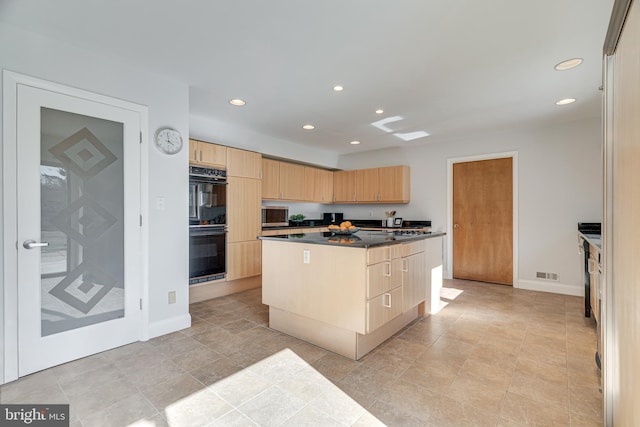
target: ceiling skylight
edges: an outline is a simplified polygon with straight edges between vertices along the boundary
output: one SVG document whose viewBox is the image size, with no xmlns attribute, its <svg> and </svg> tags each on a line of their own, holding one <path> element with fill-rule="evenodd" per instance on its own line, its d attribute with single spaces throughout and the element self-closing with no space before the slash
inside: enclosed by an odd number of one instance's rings
<svg viewBox="0 0 640 427">
<path fill-rule="evenodd" d="M 409 141 L 429 136 L 430 134 L 424 131 L 414 131 L 416 132 L 402 133 L 394 133 L 393 135 L 405 141 Z"/>
<path fill-rule="evenodd" d="M 385 132 L 391 132 L 394 130 L 387 127 L 386 124 L 395 122 L 403 120 L 403 116 L 391 116 L 393 117 L 388 117 L 372 123 L 370 124 Z"/>
</svg>

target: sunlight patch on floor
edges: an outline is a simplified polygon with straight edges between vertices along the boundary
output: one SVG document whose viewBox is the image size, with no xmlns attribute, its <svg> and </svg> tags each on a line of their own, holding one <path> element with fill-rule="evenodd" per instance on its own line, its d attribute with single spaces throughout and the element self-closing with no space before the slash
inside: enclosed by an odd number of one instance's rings
<svg viewBox="0 0 640 427">
<path fill-rule="evenodd" d="M 214 421 L 226 425 L 279 425 L 283 423 L 290 425 L 352 425 L 359 421 L 366 421 L 366 425 L 380 426 L 384 425 L 353 399 L 318 372 L 292 350 L 287 348 L 276 353 L 246 368 L 184 398 L 172 403 L 165 408 L 165 416 L 170 426 L 193 425 L 205 425 Z M 139 421 L 132 425 L 139 426 L 153 425 Z"/>
<path fill-rule="evenodd" d="M 454 300 L 460 295 L 464 292 L 463 290 L 454 288 L 441 288 L 440 293 L 441 298 L 452 301 Z"/>
</svg>

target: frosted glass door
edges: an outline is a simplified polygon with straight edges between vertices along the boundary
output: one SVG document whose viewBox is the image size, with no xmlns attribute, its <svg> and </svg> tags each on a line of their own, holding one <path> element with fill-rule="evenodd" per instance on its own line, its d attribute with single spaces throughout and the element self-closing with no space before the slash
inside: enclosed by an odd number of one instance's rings
<svg viewBox="0 0 640 427">
<path fill-rule="evenodd" d="M 139 213 L 139 115 L 128 110 L 44 90 L 20 86 L 18 92 L 18 144 L 19 324 L 19 370 L 22 375 L 137 340 L 140 329 L 139 296 Z"/>
<path fill-rule="evenodd" d="M 45 336 L 124 316 L 124 283 L 123 170 L 122 153 L 124 135 L 122 123 L 41 107 L 40 170 L 41 239 L 49 245 L 41 248 L 41 334 Z"/>
</svg>

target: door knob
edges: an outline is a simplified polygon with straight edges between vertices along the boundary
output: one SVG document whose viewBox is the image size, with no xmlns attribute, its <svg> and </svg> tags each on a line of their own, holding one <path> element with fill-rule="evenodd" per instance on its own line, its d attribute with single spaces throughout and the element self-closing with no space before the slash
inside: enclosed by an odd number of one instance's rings
<svg viewBox="0 0 640 427">
<path fill-rule="evenodd" d="M 49 242 L 37 242 L 34 240 L 25 240 L 23 243 L 23 247 L 26 249 L 33 249 L 39 247 L 45 247 L 49 246 Z"/>
<path fill-rule="evenodd" d="M 459 224 L 454 224 L 453 228 L 454 226 L 454 229 L 458 229 L 459 228 Z"/>
</svg>

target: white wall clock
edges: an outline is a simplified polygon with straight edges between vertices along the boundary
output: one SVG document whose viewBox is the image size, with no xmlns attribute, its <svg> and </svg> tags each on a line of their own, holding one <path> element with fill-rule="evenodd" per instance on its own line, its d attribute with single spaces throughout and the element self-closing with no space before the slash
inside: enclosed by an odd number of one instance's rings
<svg viewBox="0 0 640 427">
<path fill-rule="evenodd" d="M 155 144 L 158 149 L 162 152 L 168 154 L 176 154 L 181 151 L 183 146 L 183 142 L 181 134 L 177 130 L 170 128 L 166 127 L 158 129 L 155 135 Z"/>
</svg>

